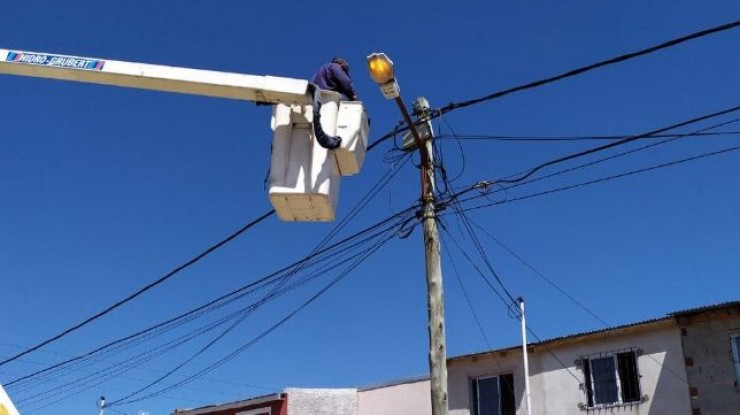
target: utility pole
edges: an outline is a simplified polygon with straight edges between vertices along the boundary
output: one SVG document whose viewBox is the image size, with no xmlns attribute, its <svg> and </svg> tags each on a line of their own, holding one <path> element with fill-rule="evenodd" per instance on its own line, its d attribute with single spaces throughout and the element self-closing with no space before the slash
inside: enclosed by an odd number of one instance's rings
<svg viewBox="0 0 740 415">
<path fill-rule="evenodd" d="M 525 382 L 525 391 L 527 415 L 532 415 L 530 385 L 529 376 L 528 353 L 527 344 L 525 310 L 524 299 L 520 297 L 516 300 L 519 305 L 521 318 L 522 347 L 523 355 L 524 374 Z"/>
<path fill-rule="evenodd" d="M 106 400 L 104 396 L 101 396 L 98 401 L 98 403 L 97 405 L 99 409 L 99 415 L 104 415 L 106 404 Z"/>
<path fill-rule="evenodd" d="M 426 99 L 421 96 L 414 104 L 417 123 L 413 122 L 400 95 L 400 88 L 395 78 L 392 61 L 383 53 L 368 55 L 368 67 L 370 75 L 379 86 L 384 96 L 395 101 L 410 131 L 414 145 L 419 150 L 421 162 L 421 199 L 423 204 L 422 213 L 425 253 L 428 308 L 429 357 L 432 415 L 448 415 L 448 398 L 443 288 L 441 267 L 439 234 L 437 224 L 434 170 L 432 144 L 432 132 L 429 122 L 431 118 L 430 106 Z M 422 129 L 425 140 L 417 127 Z"/>
<path fill-rule="evenodd" d="M 424 142 L 424 148 L 419 148 L 419 152 L 426 151 L 426 164 L 422 165 L 424 175 L 422 188 L 426 188 L 426 193 L 423 197 L 423 225 L 425 252 L 426 274 L 428 297 L 428 326 L 430 346 L 429 357 L 429 363 L 431 375 L 432 401 L 432 415 L 448 415 L 448 394 L 446 352 L 446 338 L 444 316 L 444 297 L 441 265 L 440 244 L 436 213 L 436 201 L 435 192 L 436 188 L 432 144 L 433 136 L 432 131 L 429 127 L 429 136 Z M 431 118 L 430 105 L 423 96 L 416 100 L 414 105 L 417 121 L 427 125 Z"/>
</svg>

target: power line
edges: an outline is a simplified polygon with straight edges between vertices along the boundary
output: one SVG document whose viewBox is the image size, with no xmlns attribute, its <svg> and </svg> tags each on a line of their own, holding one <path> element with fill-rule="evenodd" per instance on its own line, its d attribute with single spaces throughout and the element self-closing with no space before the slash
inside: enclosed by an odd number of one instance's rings
<svg viewBox="0 0 740 415">
<path fill-rule="evenodd" d="M 129 394 L 111 403 L 112 404 L 125 401 L 159 383 L 177 370 L 178 370 L 209 348 L 224 336 L 236 328 L 245 318 L 249 316 L 254 309 L 251 309 L 250 313 L 241 315 L 236 322 L 231 325 L 197 352 L 180 364 L 162 376 L 136 391 Z M 316 275 L 319 276 L 325 272 L 333 270 L 339 265 L 341 265 L 354 259 L 351 256 L 350 258 L 340 262 L 338 265 L 328 266 Z M 259 301 L 259 306 L 264 305 L 267 300 L 271 300 L 276 290 L 275 290 Z M 294 284 L 294 286 L 301 285 L 309 280 L 309 278 L 305 278 L 305 279 Z M 290 289 L 286 289 L 280 292 L 281 294 L 288 291 Z M 299 270 L 295 270 L 292 274 L 294 275 Z M 291 276 L 290 274 L 283 278 L 287 278 Z M 384 232 L 388 233 L 388 229 Z"/>
<path fill-rule="evenodd" d="M 191 266 L 215 251 L 233 240 L 257 224 L 273 215 L 275 211 L 271 210 L 251 221 L 235 232 L 208 248 L 204 251 L 156 280 L 146 285 L 128 296 L 88 318 L 39 343 L 15 355 L 0 361 L 0 367 L 17 359 L 35 351 L 75 331 L 100 318 L 134 299 L 153 288 L 173 277 L 181 271 Z"/>
<path fill-rule="evenodd" d="M 677 38 L 643 49 L 633 52 L 621 55 L 568 71 L 561 74 L 489 94 L 485 96 L 464 101 L 450 103 L 446 106 L 439 109 L 436 113 L 444 114 L 453 110 L 466 107 L 486 101 L 498 98 L 514 93 L 530 89 L 549 84 L 585 73 L 597 69 L 643 56 L 676 46 L 686 42 L 733 29 L 740 26 L 740 20 L 736 21 L 692 33 L 688 35 Z"/>
<path fill-rule="evenodd" d="M 609 181 L 615 179 L 631 176 L 688 162 L 710 157 L 716 156 L 740 150 L 740 146 L 734 146 L 720 150 L 682 159 L 676 160 L 618 174 L 608 176 L 579 183 L 533 193 L 496 202 L 492 202 L 487 204 L 463 208 L 465 212 L 480 209 L 533 198 L 591 185 Z M 466 200 L 467 201 L 476 199 L 483 196 L 476 196 Z"/>
<path fill-rule="evenodd" d="M 450 238 L 458 249 L 486 283 L 486 284 L 502 302 L 509 312 L 511 310 L 511 305 L 491 283 L 490 283 L 485 275 L 455 239 L 444 227 L 443 229 Z M 569 374 L 573 378 L 580 383 L 580 379 L 570 370 L 556 354 L 545 345 L 541 344 L 541 345 Z M 529 332 L 542 343 L 541 338 L 528 326 L 527 331 Z M 520 318 L 520 316 L 516 314 L 516 318 Z M 459 215 L 462 213 L 455 212 Z"/>
<path fill-rule="evenodd" d="M 400 162 L 395 164 L 394 168 L 390 169 L 365 195 L 334 229 L 326 235 L 312 253 L 320 249 L 355 217 L 358 212 L 362 210 L 377 193 L 399 172 L 401 167 L 411 158 L 407 156 Z M 209 348 L 244 321 L 251 313 L 242 316 L 235 322 L 205 346 L 189 358 L 156 380 L 136 391 L 119 399 L 113 403 L 126 401 L 130 398 L 159 383 L 170 375 L 184 366 Z M 303 262 L 289 274 L 283 277 L 281 283 L 276 286 L 267 297 L 263 297 L 264 300 L 282 287 L 282 284 L 302 269 L 307 263 Z"/>
<path fill-rule="evenodd" d="M 527 185 L 543 180 L 578 170 L 598 164 L 641 151 L 663 145 L 679 139 L 691 138 L 700 136 L 710 130 L 734 123 L 740 122 L 740 118 L 736 118 L 725 122 L 715 124 L 701 129 L 686 133 L 674 135 L 672 138 L 668 138 L 660 141 L 631 149 L 575 166 L 564 169 L 542 176 L 490 191 L 486 194 L 498 193 L 503 191 L 505 192 L 511 189 L 522 186 Z M 460 201 L 470 200 L 464 199 Z M 460 200 L 455 198 L 454 200 Z"/>
<path fill-rule="evenodd" d="M 443 139 L 453 139 L 461 141 L 490 141 L 513 142 L 540 143 L 553 143 L 570 142 L 593 141 L 611 141 L 620 140 L 629 137 L 629 135 L 562 135 L 542 136 L 544 135 L 497 135 L 475 134 L 443 134 L 434 138 Z M 727 136 L 735 136 L 740 135 L 740 131 L 724 131 L 720 132 L 714 132 L 698 133 L 693 135 L 700 136 L 714 137 Z M 656 134 L 646 138 L 672 138 L 680 136 L 682 134 Z"/>
<path fill-rule="evenodd" d="M 661 50 L 670 48 L 686 42 L 733 29 L 740 26 L 740 20 L 710 28 L 664 42 L 660 44 L 633 52 L 621 55 L 568 71 L 561 74 L 498 91 L 481 97 L 459 102 L 453 102 L 437 110 L 432 111 L 431 117 L 436 118 L 453 110 L 470 106 L 478 103 L 503 97 L 518 92 L 535 88 L 549 84 L 607 66 L 650 54 Z M 372 148 L 401 132 L 407 131 L 408 127 L 401 127 L 397 126 L 394 130 L 381 137 L 371 144 L 368 149 Z"/>
<path fill-rule="evenodd" d="M 444 233 L 453 243 L 453 244 L 477 272 L 484 282 L 497 296 L 507 308 L 510 308 L 510 303 L 504 296 L 489 280 L 481 270 L 478 266 L 467 253 L 460 244 L 445 227 L 441 227 Z"/>
<path fill-rule="evenodd" d="M 363 255 L 356 259 L 354 263 L 348 267 L 333 279 L 324 287 L 293 311 L 251 340 L 220 360 L 201 370 L 190 378 L 180 381 L 174 385 L 169 386 L 162 389 L 139 398 L 126 400 L 120 399 L 112 402 L 110 405 L 122 405 L 137 402 L 155 397 L 188 383 L 214 370 L 255 344 L 288 321 L 325 293 L 345 277 L 358 266 L 366 260 L 387 242 L 393 238 L 394 233 L 390 233 L 389 235 L 364 252 Z"/>
<path fill-rule="evenodd" d="M 603 145 L 598 146 L 574 153 L 541 163 L 521 173 L 515 174 L 516 177 L 481 181 L 451 196 L 449 201 L 439 204 L 443 205 L 458 198 L 461 195 L 477 189 L 484 189 L 494 185 L 519 183 L 530 177 L 538 171 L 550 166 L 572 160 L 619 146 L 627 144 L 631 142 L 665 132 L 738 111 L 740 110 L 740 106 L 735 106 L 730 108 L 694 118 L 648 132 L 629 137 Z"/>
<path fill-rule="evenodd" d="M 592 154 L 629 143 L 633 141 L 652 136 L 667 131 L 676 129 L 681 127 L 724 115 L 740 110 L 740 106 L 737 106 L 710 114 L 698 117 L 666 127 L 629 137 L 607 144 L 595 147 L 582 151 L 542 163 L 515 178 L 509 179 L 502 179 L 495 182 L 500 184 L 505 184 L 521 182 L 543 168 Z"/>
<path fill-rule="evenodd" d="M 162 283 L 184 269 L 192 265 L 198 261 L 235 238 L 257 223 L 274 214 L 274 209 L 265 214 L 246 225 L 242 228 L 189 261 L 157 280 L 142 288 L 133 294 L 91 317 L 51 338 L 26 350 L 0 362 L 0 366 L 13 361 L 45 346 L 53 342 L 101 317 L 137 297 L 152 288 Z M 364 207 L 400 169 L 408 159 L 394 166 L 399 168 L 390 169 L 384 176 L 361 200 L 334 230 L 327 235 L 319 246 L 320 247 L 341 229 L 346 225 L 348 218 L 352 217 Z M 22 378 L 18 379 L 6 385 L 12 384 L 43 372 L 43 370 Z M 60 364 L 53 365 L 49 370 L 59 367 L 76 359 L 70 359 Z M 110 343 L 104 347 L 110 346 Z"/>
<path fill-rule="evenodd" d="M 373 196 L 379 192 L 379 191 L 400 169 L 405 163 L 408 159 L 407 159 L 401 163 L 399 163 L 392 169 L 390 169 L 388 173 L 375 185 L 371 191 L 367 193 L 365 197 L 358 203 L 352 211 L 352 213 L 355 213 L 360 211 Z M 296 266 L 290 274 L 283 277 L 281 278 L 285 278 L 296 272 L 303 266 L 308 264 L 312 257 L 317 254 L 317 249 L 314 249 L 309 256 L 305 258 L 301 261 L 299 261 L 295 264 L 294 265 Z M 337 226 L 331 234 L 324 238 L 324 241 L 316 248 L 319 248 L 324 245 L 325 242 L 343 226 L 343 224 L 346 224 L 346 219 L 354 216 L 351 213 L 343 222 L 338 225 Z M 92 352 L 87 354 L 86 356 L 88 356 L 93 353 L 97 351 L 100 351 L 101 347 Z M 413 208 L 414 207 L 410 208 L 405 211 L 400 213 L 401 215 L 405 214 L 404 212 L 407 212 L 413 209 Z M 51 369 L 54 367 L 58 367 L 62 364 L 58 364 L 50 368 L 45 369 L 47 370 Z M 34 373 L 36 374 L 29 375 L 23 378 L 27 378 L 35 375 L 39 373 L 39 372 Z M 277 294 L 281 294 L 287 291 L 283 290 L 276 293 Z M 129 369 L 124 368 L 125 371 L 130 370 L 131 366 L 133 366 L 134 365 L 129 365 Z M 301 282 L 297 283 L 290 287 L 292 287 L 301 284 Z M 361 232 L 357 234 L 356 233 L 356 237 L 360 235 L 365 232 Z M 377 225 L 381 225 L 388 221 L 384 221 L 379 224 L 375 224 Z M 168 372 L 168 375 L 173 373 L 174 371 L 175 370 Z M 274 295 L 270 294 L 268 294 L 269 298 L 270 298 Z M 394 215 L 391 219 L 394 217 L 398 217 L 400 215 Z M 268 299 L 263 297 L 263 300 L 259 300 L 262 302 L 262 301 Z M 287 270 L 291 267 L 287 267 L 283 270 Z M 167 323 L 171 322 L 175 319 L 167 321 Z M 23 379 L 17 379 L 17 380 L 13 382 L 16 382 Z M 405 219 L 400 223 L 404 223 L 406 221 Z M 353 244 L 353 246 L 360 246 L 357 244 Z M 99 371 L 95 373 L 97 374 L 102 372 L 100 371 Z M 330 267 L 326 269 L 330 269 L 333 267 Z M 166 374 L 162 379 L 167 376 Z M 140 332 L 136 334 L 140 334 L 142 332 Z M 161 352 L 157 354 L 161 354 L 163 352 Z M 152 357 L 148 358 L 146 359 L 148 360 Z M 66 362 L 62 362 L 63 365 Z M 129 336 L 128 338 L 132 337 L 133 336 Z M 181 364 L 178 368 L 182 366 Z M 212 302 L 208 304 L 212 304 Z M 226 321 L 224 320 L 222 319 L 222 321 Z M 116 342 L 120 342 L 120 340 Z M 75 359 L 71 359 L 69 360 L 73 360 Z M 368 239 L 369 240 L 373 238 Z M 333 245 L 336 246 L 338 245 Z M 351 245 L 350 248 L 352 247 Z M 342 261 L 345 262 L 347 261 Z M 206 329 L 209 330 L 211 329 Z M 193 359 L 188 359 L 191 360 Z M 44 371 L 39 371 L 42 372 Z M 121 373 L 123 372 L 118 372 Z"/>
<path fill-rule="evenodd" d="M 248 383 L 226 381 L 222 379 L 210 378 L 206 378 L 209 382 L 238 387 L 260 389 L 270 391 L 277 391 L 278 388 L 270 386 L 252 384 Z M 63 353 L 59 351 L 50 350 L 42 352 L 49 355 L 60 356 L 69 358 L 75 356 L 67 353 Z M 162 373 L 163 370 L 153 367 L 140 367 L 139 370 L 147 372 L 158 373 Z M 5 346 L 17 349 L 25 349 L 29 347 L 10 343 L 0 342 L 0 346 Z M 29 363 L 40 366 L 46 366 L 49 364 L 41 362 L 21 359 L 18 362 Z M 20 374 L 14 373 L 0 372 L 2 374 L 17 376 L 21 376 Z M 97 362 L 105 362 L 104 360 L 96 359 Z"/>
<path fill-rule="evenodd" d="M 464 285 L 453 258 L 449 251 L 446 252 L 447 257 L 453 269 L 455 275 L 467 304 L 473 318 L 486 345 L 489 349 L 493 349 L 484 330 L 480 320 L 470 299 Z"/>
<path fill-rule="evenodd" d="M 252 292 L 255 287 L 259 287 L 285 272 L 296 267 L 306 260 L 312 260 L 322 255 L 338 255 L 336 249 L 346 245 L 352 241 L 403 216 L 415 208 L 414 206 L 391 216 L 359 231 L 325 248 L 311 254 L 251 283 L 244 285 L 228 293 L 197 307 L 165 321 L 125 337 L 110 342 L 87 353 L 64 361 L 44 369 L 6 383 L 6 386 L 12 386 L 22 381 L 39 375 L 76 361 L 93 356 L 104 350 L 155 331 L 192 316 L 205 312 L 216 307 L 221 307 L 228 302 L 234 301 L 242 296 Z"/>
<path fill-rule="evenodd" d="M 215 307 L 221 307 L 228 302 L 232 302 L 244 295 L 253 292 L 255 288 L 271 283 L 276 277 L 300 264 L 307 259 L 311 259 L 320 255 L 324 256 L 323 260 L 340 258 L 341 253 L 349 249 L 360 249 L 364 241 L 371 240 L 384 231 L 378 232 L 368 238 L 350 244 L 350 242 L 366 234 L 373 229 L 385 226 L 394 219 L 398 219 L 400 215 L 394 215 L 389 218 L 362 230 L 322 250 L 304 258 L 269 275 L 220 297 L 190 311 L 124 338 L 116 340 L 83 355 L 65 361 L 15 380 L 5 385 L 14 385 L 22 381 L 39 375 L 62 366 L 68 363 L 73 362 L 96 355 L 100 352 L 113 346 L 118 345 L 143 334 L 147 334 L 157 329 L 164 327 L 185 317 L 189 317 L 198 312 L 204 312 L 215 309 Z M 412 209 L 407 209 L 404 214 L 408 212 Z M 341 252 L 335 249 L 342 248 Z"/>
<path fill-rule="evenodd" d="M 101 375 L 102 371 L 99 371 L 92 375 L 99 375 L 97 378 L 88 380 L 83 384 L 79 386 L 81 386 L 83 390 L 79 390 L 80 387 L 75 387 L 78 391 L 73 394 L 79 393 L 90 388 L 100 384 L 101 382 L 111 378 L 120 375 L 131 368 L 122 367 L 121 369 L 117 369 L 117 372 L 114 373 L 102 374 Z M 67 390 L 56 393 L 47 397 L 43 400 L 47 400 L 56 396 L 60 395 L 60 393 L 66 393 L 71 392 L 71 388 L 66 388 Z M 394 226 L 400 226 L 404 221 L 400 221 Z M 333 269 L 337 266 L 333 266 L 331 267 L 327 267 L 327 269 Z M 390 230 L 394 227 L 390 227 L 385 233 L 388 234 L 388 230 Z M 139 362 L 133 362 L 133 364 L 127 366 L 131 366 L 136 364 Z M 55 401 L 56 403 L 60 400 L 66 399 L 66 397 Z M 77 383 L 85 379 L 82 379 L 74 382 Z M 126 360 L 120 364 L 127 363 Z M 353 256 L 350 260 L 354 258 Z M 342 262 L 347 262 L 346 260 Z M 158 350 L 153 350 L 156 352 Z M 146 359 L 149 360 L 149 358 Z M 38 395 L 35 396 L 38 397 Z"/>
<path fill-rule="evenodd" d="M 612 326 L 581 302 L 580 302 L 537 269 L 506 245 L 499 240 L 477 223 L 473 222 L 474 225 L 501 247 L 526 266 L 534 273 L 540 277 L 549 284 L 555 288 L 572 302 L 584 311 L 601 323 L 607 329 Z M 646 354 L 645 356 L 657 363 L 664 369 L 686 384 L 686 380 L 683 378 L 671 368 L 665 365 L 650 354 Z M 533 332 L 532 333 L 541 343 L 541 339 Z"/>
<path fill-rule="evenodd" d="M 611 326 L 607 322 L 582 303 L 576 299 L 551 279 L 546 276 L 499 239 L 494 236 L 479 224 L 471 219 L 469 219 L 471 223 L 502 248 L 528 268 L 536 275 L 542 279 L 580 308 L 605 326 Z"/>
</svg>

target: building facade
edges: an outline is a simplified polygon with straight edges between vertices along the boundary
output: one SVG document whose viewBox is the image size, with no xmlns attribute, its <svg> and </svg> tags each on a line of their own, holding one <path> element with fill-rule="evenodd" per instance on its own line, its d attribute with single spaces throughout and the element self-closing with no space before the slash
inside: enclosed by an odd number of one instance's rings
<svg viewBox="0 0 740 415">
<path fill-rule="evenodd" d="M 674 318 L 667 317 L 660 319 L 594 332 L 578 334 L 529 345 L 532 415 L 595 414 L 599 413 L 691 415 L 681 340 Z M 449 405 L 451 415 L 511 415 L 526 413 L 526 400 L 524 396 L 524 373 L 521 347 L 504 349 L 452 358 L 448 362 Z"/>
<path fill-rule="evenodd" d="M 676 318 L 680 331 L 692 409 L 694 415 L 740 415 L 740 301 L 723 304 L 671 313 Z"/>
<path fill-rule="evenodd" d="M 603 414 L 636 415 L 740 415 L 740 302 L 732 302 L 672 313 L 662 318 L 596 331 L 565 336 L 528 345 L 532 415 L 580 415 Z M 428 378 L 416 378 L 366 388 L 326 389 L 289 388 L 280 393 L 226 404 L 176 411 L 176 415 L 431 415 L 430 383 Z M 450 415 L 526 415 L 525 381 L 521 346 L 448 358 L 448 391 Z"/>
<path fill-rule="evenodd" d="M 257 397 L 250 399 L 186 410 L 176 410 L 172 415 L 372 415 L 376 414 L 391 415 L 427 415 L 431 413 L 431 406 L 429 380 L 425 378 L 417 378 L 360 389 L 350 388 L 333 389 L 329 388 L 314 389 L 300 388 L 288 388 L 282 393 Z"/>
</svg>

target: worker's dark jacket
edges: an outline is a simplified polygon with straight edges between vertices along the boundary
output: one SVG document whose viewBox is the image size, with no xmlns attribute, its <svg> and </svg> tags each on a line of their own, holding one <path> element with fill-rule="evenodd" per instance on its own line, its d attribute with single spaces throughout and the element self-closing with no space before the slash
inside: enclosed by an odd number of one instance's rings
<svg viewBox="0 0 740 415">
<path fill-rule="evenodd" d="M 322 89 L 338 92 L 346 96 L 347 99 L 356 99 L 356 92 L 352 82 L 349 76 L 339 64 L 331 62 L 320 67 L 312 79 L 311 82 L 317 85 Z"/>
</svg>

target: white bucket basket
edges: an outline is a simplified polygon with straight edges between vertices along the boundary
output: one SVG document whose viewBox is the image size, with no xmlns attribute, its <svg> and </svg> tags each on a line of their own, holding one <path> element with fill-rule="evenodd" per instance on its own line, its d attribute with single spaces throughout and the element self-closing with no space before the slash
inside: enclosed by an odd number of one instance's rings
<svg viewBox="0 0 740 415">
<path fill-rule="evenodd" d="M 348 176 L 357 174 L 361 169 L 366 153 L 369 131 L 368 119 L 361 102 L 357 101 L 344 101 L 339 104 L 337 119 L 336 133 L 342 140 L 340 148 L 335 151 L 339 171 L 342 176 Z"/>
<path fill-rule="evenodd" d="M 360 102 L 339 102 L 340 94 L 322 90 L 321 125 L 326 135 L 342 137 L 341 147 L 335 150 L 328 150 L 320 146 L 316 140 L 313 125 L 313 108 L 309 105 L 297 105 L 277 104 L 273 110 L 272 123 L 273 137 L 269 186 L 269 196 L 279 218 L 286 221 L 328 222 L 336 219 L 336 210 L 341 176 L 357 174 L 360 170 L 365 156 L 369 131 L 367 117 Z"/>
</svg>

